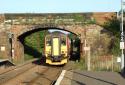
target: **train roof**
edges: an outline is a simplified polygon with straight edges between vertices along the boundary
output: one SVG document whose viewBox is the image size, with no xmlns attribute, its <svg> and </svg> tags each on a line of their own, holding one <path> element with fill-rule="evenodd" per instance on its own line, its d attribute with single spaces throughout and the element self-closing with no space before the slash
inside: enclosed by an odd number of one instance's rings
<svg viewBox="0 0 125 85">
<path fill-rule="evenodd" d="M 53 32 L 49 34 L 45 35 L 48 36 L 67 36 L 67 35 L 61 32 L 57 31 L 56 31 L 54 32 Z"/>
</svg>

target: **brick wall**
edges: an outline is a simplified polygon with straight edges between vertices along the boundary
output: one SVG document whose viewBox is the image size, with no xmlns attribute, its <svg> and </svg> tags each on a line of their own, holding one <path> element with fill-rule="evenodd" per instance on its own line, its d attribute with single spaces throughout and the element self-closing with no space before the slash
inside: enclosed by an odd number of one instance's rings
<svg viewBox="0 0 125 85">
<path fill-rule="evenodd" d="M 1 37 L 0 38 L 0 58 L 4 58 L 5 59 L 10 57 L 10 49 L 9 40 L 7 35 L 6 32 L 0 32 L 0 36 L 3 36 Z"/>
<path fill-rule="evenodd" d="M 3 14 L 0 14 L 0 22 L 1 24 L 4 20 L 5 19 Z"/>
<path fill-rule="evenodd" d="M 105 22 L 109 19 L 113 17 L 111 16 L 116 16 L 118 15 L 114 12 L 98 12 L 96 13 L 97 12 L 93 13 L 93 17 L 97 22 L 97 24 L 99 24 L 103 25 L 104 23 Z"/>
</svg>

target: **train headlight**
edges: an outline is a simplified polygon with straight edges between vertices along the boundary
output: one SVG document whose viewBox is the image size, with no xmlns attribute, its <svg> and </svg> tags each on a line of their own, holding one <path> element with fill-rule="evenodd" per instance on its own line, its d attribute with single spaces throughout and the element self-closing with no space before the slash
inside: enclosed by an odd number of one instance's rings
<svg viewBox="0 0 125 85">
<path fill-rule="evenodd" d="M 64 53 L 64 51 L 60 52 L 63 53 Z"/>
</svg>

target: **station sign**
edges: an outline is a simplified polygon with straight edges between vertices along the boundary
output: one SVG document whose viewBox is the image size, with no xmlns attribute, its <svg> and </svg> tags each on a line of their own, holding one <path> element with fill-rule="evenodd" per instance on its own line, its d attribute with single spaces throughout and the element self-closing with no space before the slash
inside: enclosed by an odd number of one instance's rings
<svg viewBox="0 0 125 85">
<path fill-rule="evenodd" d="M 3 46 L 2 45 L 0 49 L 2 50 L 0 51 L 5 51 L 5 47 Z"/>
<path fill-rule="evenodd" d="M 124 49 L 124 42 L 120 42 L 120 49 Z"/>
<path fill-rule="evenodd" d="M 117 62 L 120 63 L 121 61 L 121 57 L 117 57 Z"/>
</svg>

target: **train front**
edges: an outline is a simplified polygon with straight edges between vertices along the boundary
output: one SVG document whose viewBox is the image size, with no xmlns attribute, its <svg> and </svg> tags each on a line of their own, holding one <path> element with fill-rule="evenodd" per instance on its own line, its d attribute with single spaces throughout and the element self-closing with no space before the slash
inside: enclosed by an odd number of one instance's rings
<svg viewBox="0 0 125 85">
<path fill-rule="evenodd" d="M 45 49 L 46 63 L 53 65 L 59 65 L 66 64 L 68 62 L 69 56 L 69 40 L 67 36 L 62 34 L 58 35 L 60 34 L 52 34 L 47 36 L 46 35 L 45 42 Z"/>
</svg>

